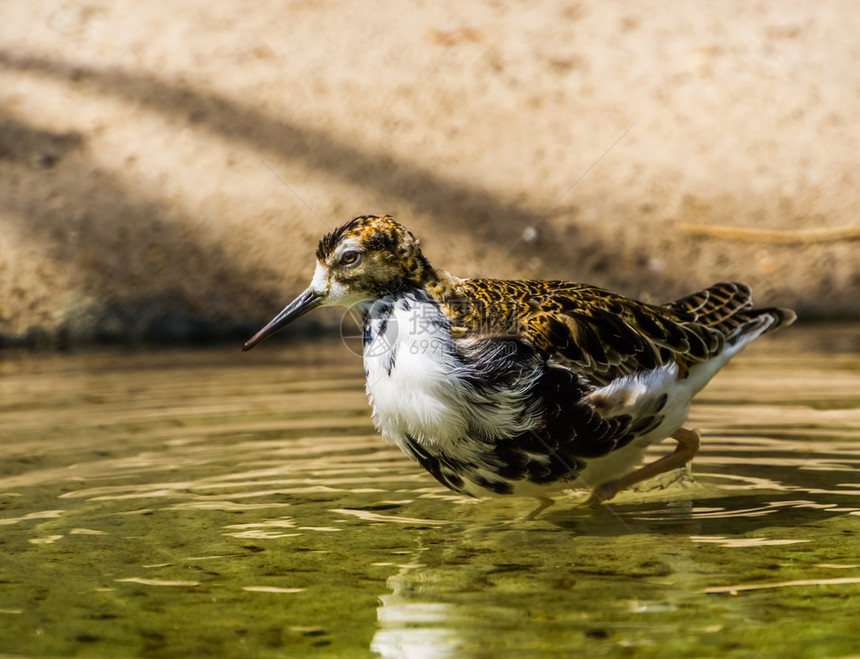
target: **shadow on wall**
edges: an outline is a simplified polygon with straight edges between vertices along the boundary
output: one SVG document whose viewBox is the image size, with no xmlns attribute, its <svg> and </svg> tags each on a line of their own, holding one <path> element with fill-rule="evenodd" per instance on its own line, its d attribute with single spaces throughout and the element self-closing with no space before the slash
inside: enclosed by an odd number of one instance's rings
<svg viewBox="0 0 860 659">
<path fill-rule="evenodd" d="M 217 244 L 207 244 L 186 229 L 190 219 L 163 199 L 153 198 L 104 171 L 87 153 L 86 135 L 54 135 L 1 115 L 6 153 L 1 157 L 14 162 L 20 181 L 16 194 L 2 200 L 6 217 L 37 242 L 49 241 L 49 255 L 67 273 L 71 286 L 88 294 L 88 303 L 70 304 L 71 313 L 56 327 L 47 322 L 30 330 L 24 337 L 6 337 L 6 342 L 77 344 L 95 341 L 168 341 L 245 336 L 284 304 L 284 298 L 273 288 L 278 276 L 231 261 Z M 217 95 L 192 91 L 143 75 L 115 69 L 100 69 L 0 51 L 0 67 L 75 84 L 75 88 L 116 96 L 243 143 L 251 148 L 300 162 L 303 167 L 324 172 L 348 184 L 368 188 L 409 208 L 413 215 L 428 216 L 441 231 L 460 232 L 464 224 L 460 218 L 470 217 L 469 229 L 489 225 L 495 229 L 480 236 L 494 240 L 503 251 L 516 244 L 517 258 L 529 258 L 536 247 L 518 243 L 522 230 L 540 218 L 533 213 L 490 196 L 485 190 L 447 181 L 425 169 L 398 161 L 386 154 L 369 154 L 320 132 L 273 119 Z M 546 234 L 539 249 L 542 257 L 572 262 L 576 247 Z M 179 273 L 168 286 L 159 274 L 159 264 L 167 262 Z M 248 287 L 238 299 L 223 300 L 238 281 Z M 56 228 L 68 225 L 65 214 L 74 218 L 72 235 Z M 600 246 L 598 251 L 613 253 L 610 246 Z M 595 242 L 590 240 L 586 249 L 595 252 Z"/>
<path fill-rule="evenodd" d="M 17 180 L 12 193 L 0 198 L 5 218 L 32 242 L 40 243 L 70 290 L 59 307 L 46 299 L 30 301 L 49 292 L 17 290 L 33 309 L 52 309 L 52 315 L 33 319 L 35 328 L 19 338 L 9 335 L 10 320 L 0 304 L 0 343 L 78 344 L 96 341 L 139 340 L 163 342 L 246 337 L 287 301 L 278 287 L 280 274 L 263 265 L 254 266 L 230 256 L 223 246 L 192 231 L 192 218 L 167 199 L 128 184 L 98 165 L 83 134 L 52 134 L 0 111 L 0 162 Z M 648 269 L 645 247 L 620 249 L 580 225 L 566 228 L 571 235 L 558 236 L 544 223 L 538 244 L 521 243 L 522 230 L 541 219 L 541 215 L 492 195 L 486 189 L 446 179 L 425 168 L 399 160 L 384 152 L 368 153 L 320 131 L 271 118 L 254 109 L 210 92 L 192 90 L 142 74 L 114 68 L 100 68 L 0 51 L 0 68 L 65 83 L 97 95 L 117 97 L 216 135 L 333 178 L 348 186 L 371 190 L 416 217 L 427 217 L 437 231 L 490 242 L 496 251 L 511 254 L 510 272 L 536 256 L 558 271 L 570 271 L 571 262 L 583 273 L 600 273 L 610 262 L 612 274 L 600 275 L 603 284 L 612 287 L 635 281 L 642 289 L 673 290 L 678 283 L 671 272 L 661 274 Z M 312 319 L 302 327 L 317 332 Z"/>
<path fill-rule="evenodd" d="M 183 230 L 182 214 L 162 201 L 150 199 L 138 190 L 130 190 L 86 156 L 86 137 L 78 134 L 53 135 L 0 115 L 0 159 L 13 162 L 18 185 L 0 201 L 6 221 L 16 222 L 32 241 L 48 243 L 47 250 L 38 252 L 53 263 L 46 269 L 63 279 L 61 293 L 44 286 L 31 290 L 13 289 L 10 295 L 33 298 L 32 305 L 56 310 L 65 305 L 70 310 L 54 325 L 35 325 L 22 336 L 0 336 L 0 343 L 59 347 L 96 342 L 153 341 L 217 338 L 251 330 L 257 323 L 235 321 L 225 323 L 207 313 L 206 296 L 231 281 L 253 281 L 256 274 L 229 262 L 218 245 L 189 241 L 189 232 Z M 169 263 L 172 283 L 166 288 L 162 269 Z M 235 302 L 238 313 L 251 314 L 239 300 Z M 27 274 L 38 273 L 41 266 L 29 264 Z"/>
</svg>

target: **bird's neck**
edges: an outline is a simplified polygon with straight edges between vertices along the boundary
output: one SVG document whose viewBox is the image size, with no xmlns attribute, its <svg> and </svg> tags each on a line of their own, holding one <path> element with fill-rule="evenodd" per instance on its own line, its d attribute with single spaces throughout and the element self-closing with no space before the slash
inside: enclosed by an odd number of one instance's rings
<svg viewBox="0 0 860 659">
<path fill-rule="evenodd" d="M 461 284 L 463 280 L 444 270 L 434 270 L 433 275 L 423 286 L 424 291 L 433 299 L 438 302 L 443 303 L 456 295 L 457 287 Z"/>
<path fill-rule="evenodd" d="M 463 280 L 443 270 L 436 270 L 429 268 L 422 272 L 425 276 L 421 282 L 411 281 L 404 281 L 402 286 L 393 287 L 380 291 L 359 303 L 354 307 L 361 315 L 365 325 L 371 317 L 387 316 L 400 298 L 407 298 L 431 301 L 444 305 L 457 296 L 457 288 Z"/>
</svg>

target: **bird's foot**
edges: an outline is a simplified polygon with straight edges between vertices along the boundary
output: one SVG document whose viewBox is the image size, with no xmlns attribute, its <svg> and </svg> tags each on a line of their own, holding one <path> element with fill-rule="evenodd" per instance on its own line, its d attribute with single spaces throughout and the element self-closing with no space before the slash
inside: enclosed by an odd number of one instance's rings
<svg viewBox="0 0 860 659">
<path fill-rule="evenodd" d="M 673 453 L 628 474 L 619 479 L 606 482 L 593 489 L 591 497 L 587 500 L 586 505 L 593 507 L 597 506 L 611 499 L 620 491 L 643 481 L 667 472 L 673 469 L 687 465 L 699 449 L 701 436 L 699 431 L 682 428 L 674 433 L 671 437 L 677 441 L 678 445 Z"/>
<path fill-rule="evenodd" d="M 532 521 L 542 512 L 546 509 L 555 504 L 555 500 L 547 497 L 538 497 L 539 504 L 537 508 L 536 508 L 527 515 L 519 519 L 519 521 Z"/>
<path fill-rule="evenodd" d="M 593 489 L 590 498 L 585 502 L 585 506 L 594 508 L 613 498 L 621 488 L 619 485 L 619 481 L 608 481 Z"/>
</svg>

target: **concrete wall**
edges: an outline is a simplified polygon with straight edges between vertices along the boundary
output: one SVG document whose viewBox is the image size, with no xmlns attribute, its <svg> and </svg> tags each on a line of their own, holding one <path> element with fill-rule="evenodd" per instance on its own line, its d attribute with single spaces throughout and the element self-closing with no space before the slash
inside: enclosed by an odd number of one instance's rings
<svg viewBox="0 0 860 659">
<path fill-rule="evenodd" d="M 421 237 L 430 261 L 462 276 L 532 277 L 580 280 L 661 301 L 726 278 L 748 281 L 761 302 L 796 306 L 805 316 L 860 316 L 860 123 L 860 13 L 854 0 L 810 2 L 517 2 L 354 3 L 321 1 L 183 2 L 8 0 L 0 4 L 0 334 L 67 342 L 124 337 L 176 338 L 241 333 L 267 319 L 303 287 L 313 268 L 313 248 L 324 231 L 357 214 L 392 213 Z M 339 315 L 319 313 L 318 322 L 335 325 Z"/>
</svg>

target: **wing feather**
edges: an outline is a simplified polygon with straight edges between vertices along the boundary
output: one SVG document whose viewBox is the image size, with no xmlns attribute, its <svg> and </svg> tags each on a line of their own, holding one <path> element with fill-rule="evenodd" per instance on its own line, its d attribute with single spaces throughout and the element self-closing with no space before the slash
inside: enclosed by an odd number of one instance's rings
<svg viewBox="0 0 860 659">
<path fill-rule="evenodd" d="M 664 306 L 645 304 L 593 286 L 556 281 L 461 280 L 455 292 L 445 303 L 447 313 L 459 336 L 513 338 L 528 343 L 547 359 L 571 369 L 595 384 L 605 384 L 618 377 L 655 368 L 666 363 L 676 362 L 683 376 L 691 364 L 709 359 L 722 349 L 733 317 L 749 308 L 749 289 L 741 285 L 719 285 Z"/>
</svg>

